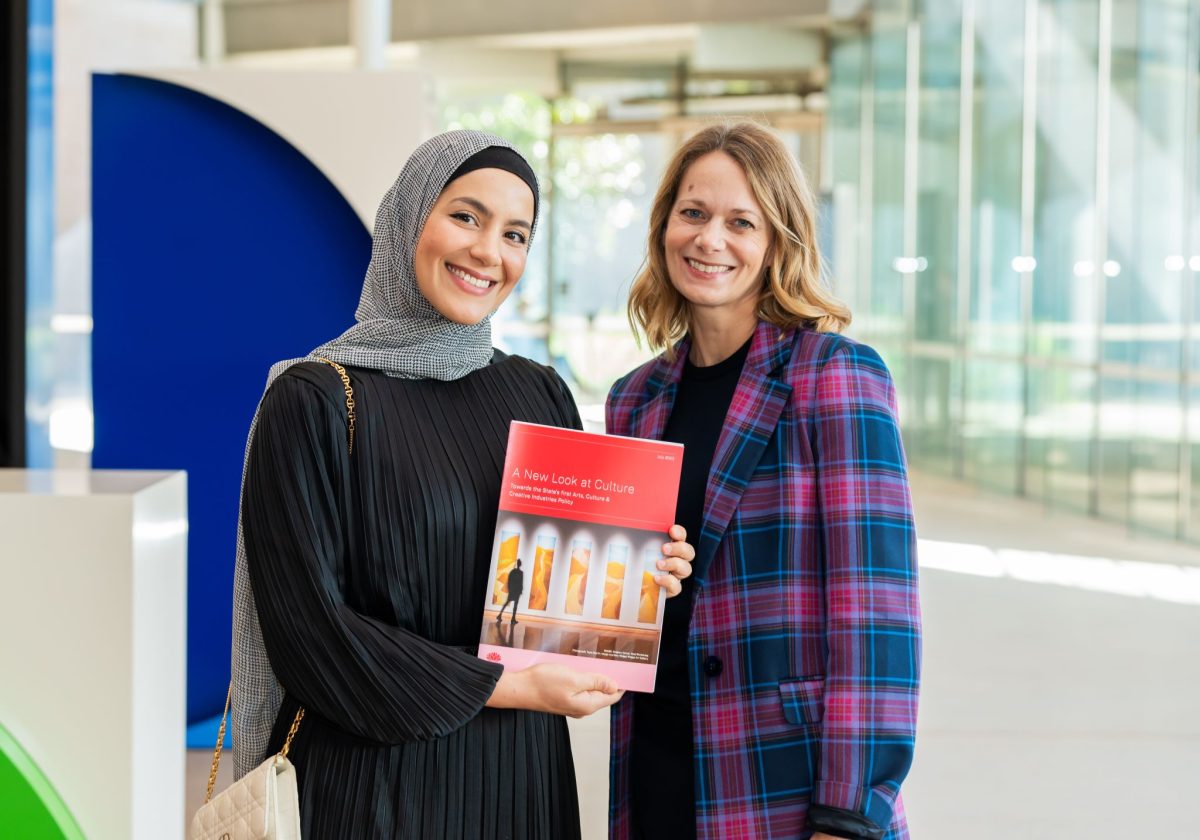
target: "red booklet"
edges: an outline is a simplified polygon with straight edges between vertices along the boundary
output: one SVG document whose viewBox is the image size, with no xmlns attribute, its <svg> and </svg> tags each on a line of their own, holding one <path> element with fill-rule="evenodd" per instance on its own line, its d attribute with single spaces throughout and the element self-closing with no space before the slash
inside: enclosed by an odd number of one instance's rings
<svg viewBox="0 0 1200 840">
<path fill-rule="evenodd" d="M 612 676 L 624 690 L 653 692 L 666 594 L 653 580 L 675 512 L 683 453 L 683 445 L 576 431 L 515 421 L 510 431 L 478 656 L 518 670 L 545 661 Z"/>
</svg>

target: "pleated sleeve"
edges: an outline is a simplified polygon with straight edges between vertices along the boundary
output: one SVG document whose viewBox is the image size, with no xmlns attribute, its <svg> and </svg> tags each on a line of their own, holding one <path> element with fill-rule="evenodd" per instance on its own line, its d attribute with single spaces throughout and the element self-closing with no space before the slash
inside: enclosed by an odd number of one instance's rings
<svg viewBox="0 0 1200 840">
<path fill-rule="evenodd" d="M 434 643 L 410 631 L 378 621 L 348 607 L 343 596 L 346 582 L 351 460 L 363 453 L 347 454 L 346 405 L 306 379 L 288 372 L 279 377 L 263 399 L 246 470 L 242 512 L 248 567 L 270 664 L 285 689 L 308 709 L 350 734 L 386 744 L 432 739 L 458 729 L 481 711 L 504 668 L 460 649 Z"/>
<path fill-rule="evenodd" d="M 567 384 L 553 368 L 547 367 L 546 369 L 552 384 L 552 396 L 562 414 L 562 427 L 577 430 L 583 430 L 583 423 L 576 403 Z"/>
</svg>

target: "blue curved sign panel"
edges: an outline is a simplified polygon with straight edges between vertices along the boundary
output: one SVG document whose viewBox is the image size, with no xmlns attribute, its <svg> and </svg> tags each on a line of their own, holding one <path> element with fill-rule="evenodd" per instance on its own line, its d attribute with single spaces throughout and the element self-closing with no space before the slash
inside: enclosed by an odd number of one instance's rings
<svg viewBox="0 0 1200 840">
<path fill-rule="evenodd" d="M 93 84 L 93 379 L 95 430 L 93 467 L 111 469 L 185 469 L 188 473 L 188 721 L 195 722 L 221 713 L 228 680 L 232 579 L 238 497 L 246 434 L 271 363 L 303 354 L 351 325 L 370 251 L 370 235 L 341 194 L 316 167 L 284 139 L 244 113 L 200 93 L 170 83 L 132 76 L 97 74 Z"/>
</svg>

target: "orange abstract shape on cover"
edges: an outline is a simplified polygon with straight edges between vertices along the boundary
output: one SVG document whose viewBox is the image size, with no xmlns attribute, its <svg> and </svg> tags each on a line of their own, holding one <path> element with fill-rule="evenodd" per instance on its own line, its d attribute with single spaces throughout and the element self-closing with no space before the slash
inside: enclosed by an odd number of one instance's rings
<svg viewBox="0 0 1200 840">
<path fill-rule="evenodd" d="M 545 610 L 548 599 L 548 591 L 554 556 L 554 548 L 538 546 L 535 552 L 535 561 L 528 608 L 536 610 Z"/>
<path fill-rule="evenodd" d="M 654 580 L 653 575 L 649 572 L 643 572 L 638 615 L 638 621 L 644 623 L 653 623 L 657 620 L 658 602 L 661 589 Z"/>
<path fill-rule="evenodd" d="M 591 553 L 591 548 L 577 548 L 572 551 L 564 610 L 567 614 L 582 615 Z"/>
<path fill-rule="evenodd" d="M 498 557 L 497 570 L 493 593 L 493 605 L 502 605 L 506 600 L 508 575 L 514 567 L 518 556 L 519 534 L 514 534 L 501 542 Z"/>
<path fill-rule="evenodd" d="M 602 608 L 602 618 L 619 619 L 625 570 L 625 564 L 610 561 L 607 565 L 607 570 Z"/>
</svg>

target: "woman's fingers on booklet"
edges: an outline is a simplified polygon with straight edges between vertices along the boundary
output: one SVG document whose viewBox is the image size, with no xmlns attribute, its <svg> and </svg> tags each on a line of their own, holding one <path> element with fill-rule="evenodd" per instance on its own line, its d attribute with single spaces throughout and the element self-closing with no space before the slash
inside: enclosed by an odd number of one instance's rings
<svg viewBox="0 0 1200 840">
<path fill-rule="evenodd" d="M 686 530 L 681 525 L 673 525 L 667 532 L 672 541 L 663 545 L 664 558 L 658 561 L 659 574 L 655 576 L 655 581 L 667 591 L 668 597 L 672 597 L 682 592 L 681 581 L 691 575 L 692 571 L 691 561 L 695 558 L 695 549 L 687 540 Z"/>
<path fill-rule="evenodd" d="M 569 713 L 572 717 L 581 718 L 589 715 L 601 709 L 612 705 L 619 701 L 624 695 L 624 690 L 618 690 L 614 692 L 602 691 L 586 691 L 577 696 L 577 700 L 580 705 L 579 711 L 575 713 Z"/>
<path fill-rule="evenodd" d="M 538 664 L 522 672 L 533 684 L 537 698 L 536 709 L 578 718 L 586 716 L 619 700 L 623 693 L 612 678 L 597 673 L 582 673 L 563 666 L 552 664 Z"/>
<path fill-rule="evenodd" d="M 686 577 L 690 572 L 690 564 L 696 554 L 694 546 L 687 541 L 686 531 L 682 526 L 674 525 L 668 532 L 668 536 L 672 541 L 664 545 L 663 552 L 668 558 L 673 557 L 683 561 L 687 566 L 687 573 L 681 576 Z"/>
<path fill-rule="evenodd" d="M 664 560 L 659 562 L 660 566 L 665 565 L 665 569 L 654 576 L 654 582 L 665 591 L 668 597 L 673 597 L 681 593 L 682 589 L 682 577 L 671 571 L 671 561 Z"/>
</svg>

